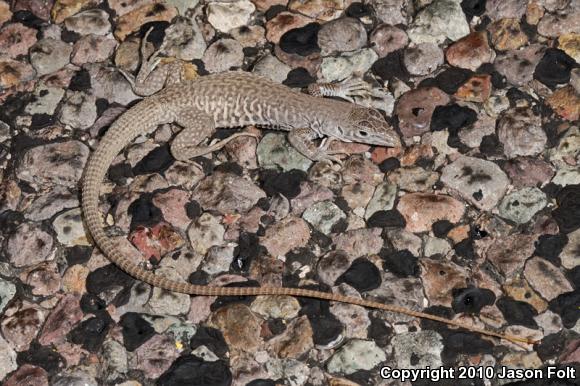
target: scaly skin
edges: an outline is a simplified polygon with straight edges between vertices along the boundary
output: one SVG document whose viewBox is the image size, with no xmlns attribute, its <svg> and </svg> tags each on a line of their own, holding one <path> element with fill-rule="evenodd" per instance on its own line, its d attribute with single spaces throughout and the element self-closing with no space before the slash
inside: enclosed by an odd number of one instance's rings
<svg viewBox="0 0 580 386">
<path fill-rule="evenodd" d="M 400 146 L 397 135 L 382 119 L 378 119 L 375 111 L 344 102 L 323 99 L 296 92 L 284 86 L 250 74 L 236 72 L 202 77 L 194 80 L 170 86 L 158 93 L 145 99 L 124 113 L 109 129 L 92 155 L 85 169 L 82 190 L 82 206 L 86 225 L 96 244 L 113 263 L 130 275 L 155 287 L 186 294 L 211 296 L 285 295 L 315 298 L 354 304 L 436 321 L 478 333 L 508 340 L 517 343 L 535 343 L 529 340 L 473 327 L 448 319 L 388 304 L 323 292 L 296 288 L 260 287 L 215 287 L 195 285 L 171 280 L 148 271 L 131 261 L 121 253 L 105 232 L 102 216 L 98 209 L 100 187 L 110 165 L 116 155 L 140 134 L 153 131 L 158 125 L 175 121 L 193 123 L 172 146 L 172 153 L 181 155 L 184 146 L 189 142 L 194 147 L 209 136 L 215 127 L 233 127 L 253 124 L 270 126 L 289 131 L 307 129 L 312 130 L 318 135 L 342 140 L 389 146 Z M 193 155 L 208 153 L 203 148 L 195 147 Z M 363 139 L 358 132 L 361 124 L 367 132 Z M 321 159 L 326 158 L 319 153 L 315 153 Z"/>
</svg>

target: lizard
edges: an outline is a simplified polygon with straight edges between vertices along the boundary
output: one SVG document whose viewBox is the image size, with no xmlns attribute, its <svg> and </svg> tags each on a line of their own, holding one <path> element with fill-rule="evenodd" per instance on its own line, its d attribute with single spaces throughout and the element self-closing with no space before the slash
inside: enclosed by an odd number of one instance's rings
<svg viewBox="0 0 580 386">
<path fill-rule="evenodd" d="M 114 122 L 103 136 L 85 166 L 82 184 L 82 209 L 86 227 L 96 245 L 112 263 L 131 276 L 152 286 L 175 292 L 201 296 L 237 296 L 282 295 L 313 298 L 353 304 L 435 321 L 477 333 L 519 343 L 533 344 L 533 340 L 504 334 L 434 315 L 376 301 L 303 288 L 273 287 L 221 287 L 198 285 L 172 280 L 154 273 L 124 256 L 105 232 L 103 217 L 98 206 L 101 185 L 112 162 L 119 152 L 139 135 L 152 132 L 161 124 L 174 123 L 182 127 L 170 145 L 170 152 L 176 160 L 192 163 L 191 159 L 217 150 L 236 137 L 254 134 L 239 132 L 212 145 L 202 145 L 204 141 L 212 136 L 216 129 L 256 125 L 288 131 L 288 141 L 301 153 L 313 161 L 338 161 L 327 148 L 327 143 L 319 147 L 315 146 L 313 140 L 321 138 L 389 147 L 402 146 L 398 134 L 377 110 L 342 101 L 305 94 L 265 78 L 247 72 L 237 71 L 207 75 L 184 81 L 175 76 L 175 68 L 170 67 L 173 81 L 166 85 L 167 77 L 152 88 L 141 90 L 151 94 L 126 111 Z M 143 60 L 137 81 L 129 74 L 124 74 L 133 86 L 142 86 L 142 80 L 159 64 L 160 60 L 154 53 L 147 61 Z M 321 88 L 317 93 L 339 95 L 340 91 Z"/>
</svg>

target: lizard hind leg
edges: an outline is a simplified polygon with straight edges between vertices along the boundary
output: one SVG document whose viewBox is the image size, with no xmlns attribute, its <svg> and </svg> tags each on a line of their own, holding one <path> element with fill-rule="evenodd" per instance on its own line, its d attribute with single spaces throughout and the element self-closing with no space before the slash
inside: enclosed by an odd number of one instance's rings
<svg viewBox="0 0 580 386">
<path fill-rule="evenodd" d="M 212 117 L 200 111 L 189 109 L 185 109 L 178 113 L 176 117 L 175 122 L 183 128 L 176 136 L 171 143 L 170 150 L 173 156 L 178 160 L 188 162 L 193 158 L 205 155 L 222 148 L 229 142 L 234 139 L 241 136 L 247 136 L 258 137 L 255 133 L 239 132 L 232 135 L 211 145 L 199 145 L 206 139 L 212 136 L 216 129 L 214 121 Z"/>
</svg>

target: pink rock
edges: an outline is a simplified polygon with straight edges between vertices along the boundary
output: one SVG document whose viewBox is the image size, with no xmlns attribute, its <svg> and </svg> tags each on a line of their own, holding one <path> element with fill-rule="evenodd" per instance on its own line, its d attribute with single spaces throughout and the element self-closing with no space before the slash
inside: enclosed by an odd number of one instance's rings
<svg viewBox="0 0 580 386">
<path fill-rule="evenodd" d="M 168 223 L 160 223 L 151 228 L 147 228 L 143 226 L 139 226 L 133 231 L 129 237 L 129 239 L 142 254 L 148 259 L 154 258 L 158 261 L 167 253 L 177 249 L 183 245 L 184 241 L 180 234 L 173 229 Z"/>
<path fill-rule="evenodd" d="M 48 374 L 43 368 L 35 366 L 28 364 L 24 364 L 17 369 L 11 376 L 4 380 L 3 386 L 19 386 L 23 385 L 30 386 L 48 386 Z"/>
<path fill-rule="evenodd" d="M 84 36 L 75 43 L 71 56 L 71 63 L 75 64 L 79 66 L 86 63 L 93 63 L 105 61 L 111 56 L 117 44 L 115 40 L 105 36 L 100 36 L 91 34 Z"/>
<path fill-rule="evenodd" d="M 283 256 L 291 250 L 300 247 L 304 247 L 310 238 L 310 230 L 305 221 L 300 218 L 289 216 L 279 222 L 274 224 L 267 228 L 265 234 L 261 239 L 260 243 L 267 248 L 269 253 L 273 256 Z"/>
<path fill-rule="evenodd" d="M 447 61 L 454 66 L 469 69 L 474 71 L 484 63 L 488 63 L 492 61 L 494 56 L 493 50 L 490 48 L 487 37 L 487 33 L 484 31 L 482 32 L 474 32 L 457 41 L 448 48 L 446 54 Z"/>
<path fill-rule="evenodd" d="M 162 211 L 163 218 L 172 225 L 182 229 L 185 229 L 191 221 L 187 214 L 185 206 L 190 202 L 189 193 L 183 190 L 177 189 L 171 189 L 171 190 L 155 194 L 152 200 L 153 204 Z"/>
<path fill-rule="evenodd" d="M 420 232 L 429 231 L 434 223 L 440 220 L 447 220 L 453 223 L 457 223 L 463 215 L 464 211 L 464 204 L 452 197 L 440 194 L 418 193 L 411 193 L 403 196 L 400 200 L 397 208 L 406 220 L 406 229 L 411 232 Z"/>
<path fill-rule="evenodd" d="M 450 100 L 449 96 L 441 90 L 435 87 L 427 87 L 409 91 L 402 95 L 397 104 L 395 109 L 395 113 L 399 119 L 399 126 L 404 137 L 409 138 L 416 135 L 420 135 L 430 130 L 430 125 L 433 112 L 437 106 L 446 105 Z"/>
<path fill-rule="evenodd" d="M 309 24 L 312 20 L 300 14 L 289 12 L 281 12 L 266 23 L 266 36 L 267 40 L 273 43 L 278 44 L 281 37 L 284 33 L 292 29 L 299 28 Z"/>
<path fill-rule="evenodd" d="M 36 36 L 37 32 L 35 29 L 27 27 L 20 23 L 12 23 L 4 26 L 0 31 L 0 52 L 4 53 L 11 58 L 15 58 L 21 55 L 27 55 L 29 48 L 37 42 Z"/>
<path fill-rule="evenodd" d="M 39 342 L 42 345 L 47 345 L 58 342 L 65 338 L 66 336 L 81 319 L 83 318 L 84 314 L 80 307 L 80 294 L 67 294 L 62 298 L 51 312 L 46 321 L 40 333 Z"/>
<path fill-rule="evenodd" d="M 46 311 L 39 306 L 35 304 L 24 301 L 18 301 L 5 310 L 1 325 L 2 334 L 15 350 L 22 351 L 28 350 L 31 342 L 37 335 L 40 328 L 44 322 L 46 315 Z"/>
</svg>

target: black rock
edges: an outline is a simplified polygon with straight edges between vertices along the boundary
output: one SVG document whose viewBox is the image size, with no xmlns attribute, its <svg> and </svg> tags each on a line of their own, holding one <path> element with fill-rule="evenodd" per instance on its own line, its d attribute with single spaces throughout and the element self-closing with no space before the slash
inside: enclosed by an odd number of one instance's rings
<svg viewBox="0 0 580 386">
<path fill-rule="evenodd" d="M 434 85 L 449 94 L 454 94 L 459 88 L 462 85 L 473 75 L 472 71 L 455 67 L 450 67 L 436 76 L 434 80 Z"/>
<path fill-rule="evenodd" d="M 557 201 L 558 207 L 552 211 L 552 215 L 558 224 L 561 232 L 566 233 L 571 233 L 580 227 L 580 184 L 575 185 L 567 185 L 558 192 L 557 197 Z"/>
<path fill-rule="evenodd" d="M 477 119 L 477 113 L 473 110 L 467 107 L 461 106 L 457 104 L 450 104 L 452 105 L 438 106 L 436 107 L 433 113 L 431 123 L 431 131 L 438 131 L 446 129 L 449 129 L 450 134 L 455 132 L 462 127 L 466 127 L 474 123 Z"/>
<path fill-rule="evenodd" d="M 265 171 L 262 175 L 262 187 L 268 196 L 274 196 L 279 193 L 290 199 L 294 198 L 299 195 L 301 191 L 299 184 L 307 179 L 307 175 L 304 171 L 293 169 L 287 172 L 278 173 L 271 170 Z"/>
<path fill-rule="evenodd" d="M 187 213 L 188 218 L 194 220 L 201 216 L 202 215 L 203 211 L 200 204 L 195 200 L 192 200 L 185 204 L 186 215 Z"/>
<path fill-rule="evenodd" d="M 403 57 L 403 50 L 398 50 L 388 54 L 386 57 L 381 58 L 374 62 L 371 68 L 372 72 L 384 80 L 391 80 L 394 78 L 398 78 L 399 80 L 406 81 L 409 79 L 409 75 L 404 64 Z"/>
<path fill-rule="evenodd" d="M 476 288 L 472 287 L 470 288 L 457 288 L 453 290 L 453 295 L 452 308 L 454 312 L 461 313 L 478 314 L 483 307 L 494 304 L 496 298 L 494 293 L 490 290 L 482 288 Z"/>
<path fill-rule="evenodd" d="M 409 250 L 398 251 L 389 253 L 383 249 L 379 254 L 383 261 L 383 267 L 385 271 L 388 271 L 399 277 L 417 276 L 420 272 L 418 262 L 418 258 L 412 254 Z"/>
<path fill-rule="evenodd" d="M 573 268 L 569 270 L 566 274 L 569 280 L 573 285 L 576 289 L 580 289 L 580 265 L 578 265 Z M 580 251 L 578 251 L 579 256 L 580 255 Z"/>
<path fill-rule="evenodd" d="M 259 244 L 259 238 L 256 234 L 244 232 L 241 232 L 238 240 L 238 244 L 234 251 L 234 260 L 231 267 L 237 272 L 244 271 L 248 269 L 252 262 L 256 260 L 260 256 L 266 254 L 266 249 Z"/>
<path fill-rule="evenodd" d="M 20 10 L 13 13 L 12 22 L 19 22 L 27 27 L 37 29 L 41 29 L 39 28 L 47 23 L 38 17 L 28 10 Z"/>
<path fill-rule="evenodd" d="M 486 0 L 463 0 L 461 3 L 461 7 L 465 15 L 470 19 L 475 16 L 481 16 L 485 12 L 486 8 Z"/>
<path fill-rule="evenodd" d="M 269 8 L 265 13 L 266 22 L 272 19 L 281 12 L 286 11 L 286 6 L 278 4 L 279 5 L 274 5 Z"/>
<path fill-rule="evenodd" d="M 361 18 L 365 16 L 369 16 L 372 15 L 372 11 L 371 7 L 367 4 L 364 4 L 360 2 L 352 2 L 348 7 L 345 12 L 347 16 L 355 18 Z"/>
<path fill-rule="evenodd" d="M 397 209 L 392 210 L 380 211 L 375 212 L 367 221 L 367 225 L 370 227 L 393 228 L 402 228 L 406 226 L 406 222 L 404 218 Z"/>
<path fill-rule="evenodd" d="M 129 205 L 128 212 L 131 216 L 130 232 L 131 231 L 135 230 L 138 226 L 151 227 L 163 221 L 163 216 L 161 210 L 154 205 L 152 201 L 153 195 L 150 193 L 145 193 Z"/>
<path fill-rule="evenodd" d="M 573 68 L 577 66 L 574 59 L 567 55 L 564 51 L 553 48 L 548 48 L 540 61 L 536 67 L 534 73 L 534 79 L 536 79 L 547 86 L 553 88 L 560 84 L 567 84 L 570 80 L 570 73 Z"/>
<path fill-rule="evenodd" d="M 191 355 L 186 355 L 176 359 L 169 369 L 157 380 L 157 386 L 229 386 L 232 382 L 232 374 L 226 362 L 221 360 L 210 362 L 206 362 L 199 358 Z"/>
<path fill-rule="evenodd" d="M 560 315 L 562 320 L 563 325 L 567 328 L 573 328 L 576 323 L 580 317 L 580 291 L 573 291 L 571 292 L 563 293 L 549 303 L 549 309 L 556 313 Z"/>
<path fill-rule="evenodd" d="M 106 310 L 106 303 L 101 299 L 93 294 L 85 293 L 81 298 L 80 303 L 80 307 L 84 314 L 88 314 L 90 313 L 95 314 L 102 311 Z"/>
<path fill-rule="evenodd" d="M 313 332 L 313 341 L 315 345 L 325 346 L 337 340 L 339 336 L 343 333 L 344 327 L 337 318 L 329 312 L 317 315 L 308 314 L 307 316 L 310 322 Z"/>
<path fill-rule="evenodd" d="M 36 341 L 32 341 L 30 348 L 26 351 L 18 352 L 16 359 L 16 361 L 19 367 L 28 364 L 40 367 L 47 371 L 51 375 L 56 373 L 64 369 L 66 365 L 65 359 L 52 347 L 46 346 L 40 346 Z"/>
<path fill-rule="evenodd" d="M 124 344 L 128 351 L 133 351 L 139 347 L 155 335 L 155 330 L 146 320 L 141 317 L 141 315 L 133 312 L 129 312 L 122 315 L 119 324 L 121 325 Z"/>
<path fill-rule="evenodd" d="M 379 168 L 381 172 L 386 173 L 392 170 L 394 170 L 400 168 L 400 160 L 394 157 L 391 157 L 386 159 L 379 164 Z"/>
<path fill-rule="evenodd" d="M 432 229 L 434 233 L 435 237 L 442 238 L 446 237 L 448 232 L 452 229 L 453 229 L 454 225 L 451 222 L 447 220 L 439 220 L 432 224 Z"/>
<path fill-rule="evenodd" d="M 358 291 L 361 292 L 369 291 L 378 288 L 382 282 L 379 269 L 371 262 L 365 258 L 359 258 L 354 260 L 349 269 L 345 272 L 336 280 L 335 284 L 347 283 Z"/>
<path fill-rule="evenodd" d="M 534 317 L 537 316 L 537 312 L 530 304 L 512 299 L 508 297 L 502 297 L 495 303 L 504 316 L 508 324 L 520 325 L 534 329 L 538 327 Z"/>
<path fill-rule="evenodd" d="M 92 252 L 93 248 L 89 246 L 76 245 L 65 249 L 65 257 L 69 266 L 86 263 L 90 259 Z"/>
<path fill-rule="evenodd" d="M 127 179 L 134 177 L 133 170 L 130 164 L 126 162 L 122 162 L 111 166 L 108 171 L 108 176 L 110 180 L 117 184 L 123 185 Z"/>
<path fill-rule="evenodd" d="M 467 238 L 457 243 L 454 247 L 454 249 L 457 255 L 466 259 L 473 261 L 476 259 L 476 254 L 475 254 L 473 241 L 471 238 Z"/>
<path fill-rule="evenodd" d="M 225 162 L 221 164 L 216 166 L 214 170 L 215 172 L 219 172 L 233 174 L 238 176 L 242 176 L 243 174 L 243 169 L 238 163 L 232 162 Z"/>
<path fill-rule="evenodd" d="M 483 136 L 480 144 L 479 149 L 482 154 L 486 156 L 495 156 L 503 154 L 503 144 L 499 140 L 499 139 L 495 133 Z"/>
<path fill-rule="evenodd" d="M 174 159 L 170 152 L 170 148 L 168 142 L 152 150 L 135 165 L 132 172 L 136 175 L 155 173 L 163 173 L 174 163 Z"/>
<path fill-rule="evenodd" d="M 74 74 L 69 84 L 69 89 L 72 91 L 86 91 L 91 89 L 91 81 L 89 72 L 85 69 L 81 69 Z"/>
<path fill-rule="evenodd" d="M 556 333 L 545 336 L 536 348 L 536 351 L 541 360 L 545 362 L 552 359 L 555 359 L 561 355 L 569 344 L 580 337 L 578 334 L 572 331 L 564 329 Z"/>
<path fill-rule="evenodd" d="M 130 288 L 135 280 L 130 276 L 112 263 L 107 265 L 96 269 L 88 274 L 86 281 L 87 292 L 94 295 L 98 295 L 102 293 L 119 287 L 123 287 L 125 292 L 130 293 Z"/>
<path fill-rule="evenodd" d="M 246 384 L 246 386 L 276 386 L 277 384 L 273 380 L 257 379 Z"/>
<path fill-rule="evenodd" d="M 202 326 L 197 329 L 195 334 L 190 341 L 190 346 L 192 350 L 195 350 L 197 347 L 204 346 L 206 347 L 217 356 L 221 358 L 225 357 L 228 351 L 228 347 L 222 334 L 220 330 L 210 327 Z"/>
<path fill-rule="evenodd" d="M 565 246 L 568 242 L 568 237 L 564 234 L 560 233 L 555 235 L 541 235 L 538 240 L 535 244 L 535 249 L 534 254 L 544 258 L 559 266 L 560 262 L 559 256 Z"/>
<path fill-rule="evenodd" d="M 307 56 L 314 53 L 320 52 L 320 48 L 317 41 L 317 34 L 321 27 L 319 23 L 309 23 L 303 27 L 292 29 L 283 34 L 279 42 L 280 47 L 285 53 L 296 54 L 303 56 Z"/>
<path fill-rule="evenodd" d="M 291 70 L 287 75 L 287 77 L 282 83 L 288 87 L 297 88 L 302 88 L 306 87 L 312 83 L 316 83 L 316 78 L 312 77 L 308 71 L 304 67 L 300 67 Z"/>
<path fill-rule="evenodd" d="M 100 350 L 109 330 L 113 323 L 113 321 L 106 311 L 101 311 L 94 316 L 79 323 L 74 329 L 70 331 L 68 335 L 72 343 L 79 344 L 86 350 L 94 353 Z"/>
</svg>

